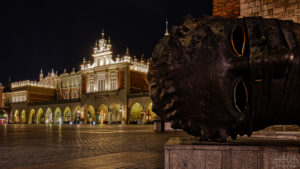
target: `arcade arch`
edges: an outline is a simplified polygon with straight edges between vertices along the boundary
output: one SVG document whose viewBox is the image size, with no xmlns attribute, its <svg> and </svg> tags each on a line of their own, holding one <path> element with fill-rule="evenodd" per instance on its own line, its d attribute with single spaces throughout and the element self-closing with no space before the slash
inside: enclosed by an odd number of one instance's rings
<svg viewBox="0 0 300 169">
<path fill-rule="evenodd" d="M 98 107 L 99 115 L 99 121 L 101 124 L 109 122 L 108 121 L 108 107 L 106 105 L 102 104 Z"/>
<path fill-rule="evenodd" d="M 63 122 L 62 121 L 62 115 L 61 110 L 58 106 L 55 110 L 54 117 L 54 122 L 55 124 Z"/>
<path fill-rule="evenodd" d="M 41 108 L 39 109 L 38 110 L 36 117 L 36 124 L 41 124 L 39 123 L 44 122 L 44 117 L 42 117 L 43 115 L 43 109 Z"/>
<path fill-rule="evenodd" d="M 81 112 L 80 114 L 81 110 L 80 112 L 81 108 L 78 106 L 76 107 L 75 108 L 73 112 L 73 119 L 74 119 L 76 124 L 79 124 L 81 120 Z"/>
<path fill-rule="evenodd" d="M 68 122 L 72 121 L 72 116 L 71 109 L 68 107 L 66 107 L 63 114 L 63 122 Z"/>
<path fill-rule="evenodd" d="M 31 109 L 29 113 L 28 122 L 28 124 L 32 124 L 33 120 L 33 115 L 35 114 L 35 110 L 33 109 Z"/>
<path fill-rule="evenodd" d="M 14 121 L 15 123 L 19 123 L 19 111 L 17 110 L 15 110 L 14 115 Z"/>
<path fill-rule="evenodd" d="M 120 122 L 121 120 L 121 106 L 118 104 L 111 104 L 109 108 L 110 108 L 110 112 L 109 121 L 116 123 L 116 122 Z"/>
<path fill-rule="evenodd" d="M 26 122 L 26 111 L 23 109 L 21 112 L 21 124 L 25 124 Z"/>
<path fill-rule="evenodd" d="M 90 105 L 86 107 L 85 116 L 85 122 L 88 123 L 93 123 L 91 122 L 96 121 L 96 116 L 94 107 L 91 105 Z"/>
<path fill-rule="evenodd" d="M 147 105 L 145 116 L 146 114 L 145 121 L 148 122 L 153 122 L 154 121 L 156 116 L 157 116 L 152 110 L 152 102 Z"/>
<path fill-rule="evenodd" d="M 132 121 L 136 121 L 141 120 L 143 119 L 142 115 L 143 107 L 140 103 L 137 102 L 135 103 L 131 106 L 130 112 L 130 116 L 129 120 Z"/>
<path fill-rule="evenodd" d="M 8 115 L 6 111 L 4 110 L 0 110 L 0 123 L 3 124 L 7 124 L 8 122 Z"/>
<path fill-rule="evenodd" d="M 48 108 L 46 111 L 45 119 L 45 123 L 48 124 L 54 123 L 53 122 L 53 114 L 51 108 Z"/>
</svg>

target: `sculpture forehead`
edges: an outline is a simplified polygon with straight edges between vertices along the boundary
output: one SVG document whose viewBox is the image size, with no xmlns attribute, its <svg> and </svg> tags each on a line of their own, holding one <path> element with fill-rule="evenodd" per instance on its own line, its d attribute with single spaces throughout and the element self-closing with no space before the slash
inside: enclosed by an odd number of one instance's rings
<svg viewBox="0 0 300 169">
<path fill-rule="evenodd" d="M 299 25 L 288 21 L 280 21 L 276 19 L 265 19 L 257 17 L 238 19 L 240 18 L 233 19 L 229 19 L 210 17 L 202 17 L 198 18 L 187 18 L 183 24 L 172 29 L 174 37 L 176 35 L 176 39 L 183 48 L 188 51 L 208 49 L 206 50 L 212 52 L 216 52 L 223 50 L 226 52 L 226 47 L 229 48 L 230 40 L 230 33 L 234 27 L 239 27 L 243 29 L 247 45 L 244 47 L 248 50 L 247 57 L 249 57 L 250 63 L 254 62 L 258 59 L 266 59 L 270 61 L 277 59 L 282 60 L 285 54 L 290 55 L 292 54 L 298 45 L 295 37 L 300 35 L 299 32 Z M 221 55 L 225 55 L 230 57 L 231 53 L 218 53 Z M 219 47 L 224 49 L 217 48 Z"/>
</svg>

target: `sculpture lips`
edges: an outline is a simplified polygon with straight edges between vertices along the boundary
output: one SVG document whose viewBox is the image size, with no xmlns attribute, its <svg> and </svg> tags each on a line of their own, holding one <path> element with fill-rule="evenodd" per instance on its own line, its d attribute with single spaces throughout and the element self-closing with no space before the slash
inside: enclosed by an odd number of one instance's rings
<svg viewBox="0 0 300 169">
<path fill-rule="evenodd" d="M 300 36 L 300 25 L 289 21 L 283 21 L 275 19 L 266 19 L 254 17 L 241 19 L 237 18 L 228 19 L 217 17 L 206 16 L 198 18 L 187 16 L 182 25 L 173 27 L 169 35 L 162 38 L 156 46 L 153 52 L 148 78 L 150 86 L 150 95 L 153 102 L 153 110 L 164 120 L 172 121 L 173 127 L 180 128 L 195 136 L 199 136 L 203 139 L 224 141 L 228 135 L 234 138 L 239 134 L 251 135 L 253 131 L 259 130 L 271 125 L 282 124 L 300 124 L 300 86 L 299 48 Z"/>
</svg>

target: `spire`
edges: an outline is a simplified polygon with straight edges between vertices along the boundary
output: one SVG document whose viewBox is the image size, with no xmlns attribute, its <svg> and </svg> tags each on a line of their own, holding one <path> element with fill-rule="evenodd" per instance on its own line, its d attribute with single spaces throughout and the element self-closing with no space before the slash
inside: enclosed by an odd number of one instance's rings
<svg viewBox="0 0 300 169">
<path fill-rule="evenodd" d="M 101 34 L 103 40 L 104 38 L 104 29 L 102 27 L 102 31 Z"/>
<path fill-rule="evenodd" d="M 111 44 L 111 39 L 109 35 L 108 40 L 108 44 Z"/>
<path fill-rule="evenodd" d="M 40 82 L 43 78 L 43 72 L 41 68 L 40 74 L 39 78 L 40 76 Z"/>
<path fill-rule="evenodd" d="M 54 77 L 55 73 L 54 75 L 54 69 L 52 67 L 51 76 L 52 77 Z"/>
<path fill-rule="evenodd" d="M 64 68 L 64 73 L 66 73 L 66 68 Z"/>
<path fill-rule="evenodd" d="M 169 36 L 168 27 L 168 20 L 166 18 L 166 29 L 165 36 Z"/>
<path fill-rule="evenodd" d="M 121 55 L 117 54 L 116 61 L 119 62 L 120 60 L 120 56 Z"/>
<path fill-rule="evenodd" d="M 145 62 L 145 57 L 143 53 L 141 56 L 141 63 L 144 64 Z"/>
<path fill-rule="evenodd" d="M 131 62 L 131 57 L 129 53 L 129 48 L 127 47 L 125 56 L 124 57 L 124 61 L 127 62 Z"/>
</svg>

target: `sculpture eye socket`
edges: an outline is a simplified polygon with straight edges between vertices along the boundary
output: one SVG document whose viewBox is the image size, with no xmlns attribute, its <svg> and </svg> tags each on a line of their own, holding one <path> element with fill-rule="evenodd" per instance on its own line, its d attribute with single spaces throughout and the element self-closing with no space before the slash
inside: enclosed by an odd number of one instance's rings
<svg viewBox="0 0 300 169">
<path fill-rule="evenodd" d="M 246 111 L 248 103 L 248 93 L 247 88 L 245 82 L 241 79 L 235 84 L 233 92 L 234 105 L 237 110 L 242 114 Z"/>
<path fill-rule="evenodd" d="M 235 53 L 238 57 L 242 57 L 244 55 L 245 49 L 246 38 L 244 29 L 243 28 L 239 26 L 236 26 L 232 29 L 231 34 L 231 44 L 233 49 Z"/>
</svg>

